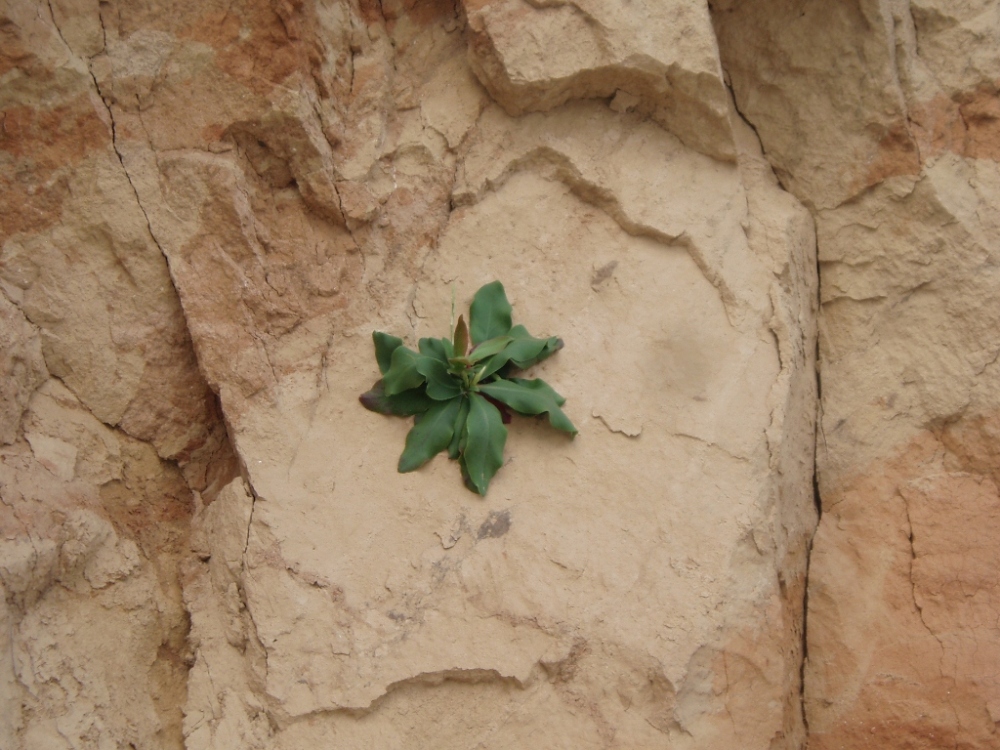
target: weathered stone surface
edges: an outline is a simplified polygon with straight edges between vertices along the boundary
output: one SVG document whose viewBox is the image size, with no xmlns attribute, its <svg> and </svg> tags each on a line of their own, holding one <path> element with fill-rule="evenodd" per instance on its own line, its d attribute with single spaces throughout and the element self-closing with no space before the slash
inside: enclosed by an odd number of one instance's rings
<svg viewBox="0 0 1000 750">
<path fill-rule="evenodd" d="M 214 420 L 210 395 L 200 376 L 165 260 L 149 232 L 147 222 L 112 143 L 112 124 L 83 60 L 72 53 L 47 14 L 39 17 L 35 3 L 18 3 L 11 5 L 11 26 L 22 33 L 11 36 L 10 66 L 2 103 L 5 123 L 0 141 L 5 174 L 17 175 L 17 185 L 4 188 L 3 239 L 0 249 L 0 282 L 6 295 L 39 330 L 47 369 L 64 382 L 98 418 L 156 446 L 163 458 L 188 457 L 206 442 Z M 26 195 L 38 195 L 40 200 L 23 202 Z M 37 94 L 49 86 L 41 105 Z M 59 86 L 52 86 L 51 77 L 57 74 Z"/>
<path fill-rule="evenodd" d="M 202 378 L 172 280 L 115 147 L 115 126 L 88 69 L 88 59 L 103 48 L 98 4 L 12 2 L 0 9 L 0 340 L 0 394 L 0 587 L 3 591 L 0 678 L 0 746 L 14 748 L 113 746 L 180 748 L 187 674 L 186 620 L 177 568 L 185 554 L 195 492 L 209 501 L 232 476 L 236 465 L 215 400 Z"/>
<path fill-rule="evenodd" d="M 675 29 L 663 21 L 629 43 L 641 17 L 607 16 L 609 55 L 577 61 L 569 89 L 546 71 L 537 102 L 524 92 L 523 118 L 495 106 L 466 61 L 471 35 L 453 6 L 180 6 L 164 17 L 144 5 L 102 6 L 97 41 L 92 7 L 55 9 L 79 91 L 98 95 L 104 145 L 66 179 L 104 175 L 79 206 L 62 197 L 59 231 L 74 231 L 110 204 L 127 206 L 86 254 L 94 281 L 73 298 L 59 269 L 66 247 L 49 228 L 22 232 L 5 251 L 7 268 L 41 259 L 17 302 L 49 337 L 49 365 L 102 420 L 152 441 L 157 433 L 127 418 L 142 376 L 157 360 L 148 350 L 119 345 L 106 309 L 68 316 L 91 299 L 122 299 L 122 320 L 179 320 L 170 295 L 120 295 L 119 255 L 138 265 L 136 287 L 152 292 L 166 256 L 202 374 L 216 392 L 246 474 L 200 510 L 185 596 L 196 654 L 184 710 L 187 745 L 300 747 L 334 732 L 353 745 L 387 735 L 456 746 L 480 736 L 499 746 L 523 744 L 533 734 L 570 745 L 797 746 L 804 737 L 798 697 L 805 542 L 811 528 L 813 228 L 803 209 L 773 184 L 750 131 L 733 121 L 704 8 L 676 5 L 691 22 Z M 448 464 L 403 477 L 392 471 L 407 425 L 362 411 L 355 398 L 374 377 L 369 331 L 376 326 L 420 336 L 445 325 L 452 281 L 461 300 L 494 276 L 503 278 L 524 322 L 563 334 L 568 346 L 544 371 L 567 395 L 583 434 L 571 444 L 526 421 L 513 431 L 507 466 L 486 502 L 468 495 Z M 25 436 L 36 466 L 65 483 L 76 482 L 82 447 L 31 422 Z M 83 339 L 102 360 L 78 362 Z M 103 487 L 121 480 L 98 472 L 86 480 Z M 416 706 L 430 699 L 437 714 L 416 718 Z M 461 726 L 437 719 L 467 713 Z"/>
<path fill-rule="evenodd" d="M 22 415 L 33 392 L 48 377 L 37 330 L 30 324 L 17 307 L 12 304 L 4 295 L 0 294 L 0 370 L 0 444 L 10 444 L 16 440 Z"/>
<path fill-rule="evenodd" d="M 997 503 L 995 448 L 991 447 L 1000 400 L 995 371 L 1000 346 L 996 302 L 1000 181 L 997 152 L 998 13 L 997 2 L 866 2 L 801 6 L 787 2 L 720 3 L 714 16 L 724 65 L 730 73 L 741 110 L 756 126 L 767 154 L 786 186 L 815 208 L 822 291 L 821 326 L 822 417 L 817 468 L 823 514 L 811 555 L 805 700 L 811 748 L 997 748 L 997 666 L 1000 662 L 995 544 Z"/>
<path fill-rule="evenodd" d="M 619 111 L 638 111 L 665 125 L 688 146 L 726 161 L 735 158 L 727 94 L 707 6 L 682 0 L 655 2 L 574 0 L 570 2 L 525 0 L 462 0 L 468 17 L 469 59 L 473 70 L 495 100 L 511 115 L 548 110 L 573 99 L 613 99 L 611 107 Z"/>
<path fill-rule="evenodd" d="M 883 460 L 837 492 L 814 541 L 810 580 L 809 659 L 806 684 L 812 748 L 943 747 L 996 747 L 997 703 L 1000 693 L 995 665 L 1000 657 L 1000 641 L 996 636 L 996 538 L 1000 513 L 1000 496 L 993 480 L 963 469 L 937 436 L 923 432 L 895 455 Z"/>
<path fill-rule="evenodd" d="M 1000 63 L 993 53 L 1000 35 L 997 3 L 987 0 L 956 4 L 931 0 L 856 0 L 845 3 L 804 5 L 788 0 L 760 0 L 740 3 L 723 0 L 712 5 L 724 69 L 730 75 L 740 111 L 753 123 L 783 184 L 805 202 L 820 209 L 832 208 L 895 174 L 917 175 L 925 162 L 946 151 L 977 158 L 996 159 L 1000 122 L 996 105 L 1000 73 Z"/>
<path fill-rule="evenodd" d="M 191 495 L 178 470 L 159 460 L 153 448 L 99 422 L 66 387 L 51 379 L 34 394 L 24 418 L 24 438 L 0 450 L 0 585 L 3 589 L 4 654 L 0 709 L 4 719 L 0 733 L 5 748 L 80 747 L 101 738 L 148 747 L 180 747 L 181 740 L 180 702 L 185 692 L 186 623 L 175 568 L 187 543 Z"/>
<path fill-rule="evenodd" d="M 186 712 L 189 747 L 214 747 L 240 736 L 249 746 L 302 747 L 335 734 L 348 745 L 391 741 L 456 747 L 486 736 L 491 746 L 516 746 L 534 734 L 547 744 L 706 747 L 738 743 L 746 747 L 797 746 L 802 740 L 798 669 L 806 543 L 812 524 L 812 224 L 802 208 L 774 185 L 749 129 L 739 127 L 728 145 L 740 164 L 713 161 L 639 114 L 596 101 L 551 104 L 551 111 L 515 118 L 492 104 L 463 62 L 467 39 L 448 8 L 426 16 L 400 8 L 366 19 L 367 34 L 350 40 L 353 59 L 367 64 L 363 99 L 334 99 L 330 109 L 370 108 L 382 117 L 379 139 L 345 129 L 338 173 L 347 226 L 319 221 L 282 166 L 241 137 L 212 151 L 163 154 L 134 127 L 119 146 L 177 281 L 197 352 L 222 402 L 249 484 L 232 486 L 199 517 L 201 564 L 188 591 L 197 655 Z M 355 401 L 375 377 L 370 335 L 373 326 L 417 337 L 446 328 L 453 282 L 460 304 L 492 277 L 505 280 L 520 321 L 564 336 L 567 348 L 543 368 L 583 431 L 573 444 L 523 420 L 512 429 L 506 466 L 485 503 L 462 488 L 454 466 L 441 459 L 414 475 L 394 472 L 407 424 L 367 413 Z M 317 246 L 338 272 L 341 284 L 325 298 L 296 280 L 314 274 Z M 226 111 L 207 102 L 201 116 L 225 122 Z"/>
<path fill-rule="evenodd" d="M 0 10 L 0 581 L 0 747 L 110 746 L 216 748 L 387 747 L 996 748 L 1000 711 L 996 535 L 1000 532 L 997 268 L 1000 180 L 1000 5 L 994 0 L 855 0 L 846 3 L 539 0 L 317 0 L 172 3 L 13 0 Z M 369 333 L 375 327 L 415 339 L 446 332 L 450 309 L 494 277 L 506 283 L 518 321 L 567 345 L 537 371 L 562 391 L 581 434 L 572 442 L 525 418 L 512 424 L 505 464 L 485 500 L 469 494 L 443 456 L 413 475 L 394 472 L 409 423 L 364 412 L 356 398 L 377 377 Z M 824 386 L 818 457 L 814 457 L 816 314 Z M 824 511 L 808 564 L 807 544 L 815 522 L 814 477 Z M 808 565 L 808 633 L 802 634 Z M 817 309 L 816 248 L 823 288 Z"/>
<path fill-rule="evenodd" d="M 875 747 L 905 741 L 912 747 L 993 747 L 996 740 L 997 664 L 1000 653 L 995 580 L 996 550 L 986 540 L 995 534 L 997 503 L 995 452 L 985 440 L 1000 401 L 994 373 L 1000 342 L 996 310 L 981 301 L 992 298 L 998 279 L 988 259 L 997 255 L 995 194 L 1000 185 L 998 164 L 946 155 L 926 166 L 918 178 L 893 178 L 858 202 L 821 216 L 818 227 L 824 272 L 824 425 L 820 467 L 824 514 L 815 543 L 811 573 L 807 697 L 813 743 L 818 747 Z"/>
</svg>

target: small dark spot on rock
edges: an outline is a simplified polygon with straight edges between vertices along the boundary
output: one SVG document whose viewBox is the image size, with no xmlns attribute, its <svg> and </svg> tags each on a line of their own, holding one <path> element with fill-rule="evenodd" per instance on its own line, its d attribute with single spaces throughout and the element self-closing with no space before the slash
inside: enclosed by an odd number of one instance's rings
<svg viewBox="0 0 1000 750">
<path fill-rule="evenodd" d="M 510 512 L 508 509 L 501 511 L 491 511 L 480 527 L 477 534 L 477 539 L 481 540 L 485 538 L 499 538 L 506 534 L 510 528 L 511 523 Z"/>
<path fill-rule="evenodd" d="M 592 278 L 591 284 L 593 288 L 595 288 L 611 277 L 618 264 L 618 260 L 613 260 L 602 267 L 596 270 Z"/>
</svg>

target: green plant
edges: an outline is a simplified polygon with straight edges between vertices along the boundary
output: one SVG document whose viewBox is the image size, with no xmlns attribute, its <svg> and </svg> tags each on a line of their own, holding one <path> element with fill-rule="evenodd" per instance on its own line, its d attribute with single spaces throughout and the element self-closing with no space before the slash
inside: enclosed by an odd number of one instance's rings
<svg viewBox="0 0 1000 750">
<path fill-rule="evenodd" d="M 546 359 L 564 346 L 561 338 L 533 338 L 523 326 L 512 326 L 512 309 L 499 280 L 481 287 L 472 299 L 468 327 L 460 315 L 451 338 L 421 338 L 416 352 L 402 345 L 402 339 L 376 330 L 373 334 L 376 357 L 382 376 L 359 400 L 368 409 L 382 414 L 417 417 L 408 435 L 397 469 L 402 473 L 414 471 L 442 451 L 458 460 L 466 486 L 484 496 L 493 477 L 502 464 L 510 411 L 529 416 L 547 414 L 550 425 L 573 436 L 578 432 L 560 408 L 566 400 L 541 379 L 520 379 L 512 375 Z"/>
</svg>

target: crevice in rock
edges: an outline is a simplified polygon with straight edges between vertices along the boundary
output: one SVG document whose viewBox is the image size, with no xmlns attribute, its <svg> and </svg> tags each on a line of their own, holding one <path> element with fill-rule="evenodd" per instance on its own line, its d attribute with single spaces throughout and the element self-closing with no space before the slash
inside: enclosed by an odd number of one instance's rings
<svg viewBox="0 0 1000 750">
<path fill-rule="evenodd" d="M 635 439 L 640 437 L 642 432 L 642 426 L 633 426 L 617 425 L 608 420 L 611 418 L 593 411 L 592 416 L 597 418 L 612 434 L 619 434 L 625 437 Z M 682 437 L 690 437 L 686 435 Z"/>
<path fill-rule="evenodd" d="M 501 174 L 495 178 L 487 179 L 476 192 L 463 195 L 458 205 L 473 205 L 483 199 L 489 192 L 495 192 L 512 177 L 522 171 L 541 168 L 541 173 L 564 184 L 577 198 L 602 211 L 630 236 L 651 239 L 666 246 L 682 247 L 687 252 L 706 279 L 718 290 L 728 314 L 740 306 L 738 299 L 721 275 L 712 265 L 698 246 L 686 232 L 673 235 L 629 217 L 625 208 L 614 193 L 598 184 L 586 179 L 571 159 L 564 154 L 548 146 L 537 146 L 521 156 L 509 162 Z"/>
<path fill-rule="evenodd" d="M 419 685 L 434 687 L 447 681 L 474 684 L 488 682 L 507 684 L 522 690 L 527 686 L 515 677 L 502 674 L 495 669 L 465 668 L 455 668 L 446 670 L 422 673 L 391 683 L 385 688 L 385 692 L 364 707 L 346 707 L 334 710 L 357 718 L 374 712 L 396 691 L 410 686 Z"/>
<path fill-rule="evenodd" d="M 943 660 L 944 652 L 944 645 L 940 638 L 933 630 L 925 620 L 923 609 L 917 600 L 916 585 L 913 573 L 914 565 L 917 557 L 914 542 L 914 530 L 909 508 L 909 502 L 901 492 L 899 495 L 903 503 L 906 516 L 907 528 L 907 534 L 910 556 L 908 575 L 912 603 L 924 628 L 935 640 L 941 649 Z M 942 668 L 940 673 L 944 673 Z"/>
<path fill-rule="evenodd" d="M 724 81 L 732 102 L 734 110 L 744 124 L 752 130 L 765 160 L 770 164 L 765 148 L 764 143 L 755 124 L 746 116 L 740 108 L 738 102 L 735 92 L 729 79 L 728 73 L 724 71 Z M 785 189 L 781 182 L 780 177 L 774 170 L 772 165 L 771 170 L 775 177 L 782 186 L 782 189 Z"/>
<path fill-rule="evenodd" d="M 808 628 L 809 608 L 810 572 L 815 532 L 810 537 L 806 546 L 802 610 L 802 626 L 800 650 L 799 689 L 799 701 L 801 718 L 805 732 L 805 747 L 808 747 L 810 732 L 808 713 L 806 709 L 806 697 L 805 693 L 806 671 L 809 656 L 808 649 Z M 814 454 L 813 477 L 813 500 L 817 510 L 817 519 L 821 514 L 821 499 L 819 487 L 817 467 Z"/>
<path fill-rule="evenodd" d="M 249 548 L 251 531 L 253 522 L 253 518 L 257 502 L 259 498 L 257 494 L 249 480 L 245 478 L 245 485 L 251 497 L 251 507 L 247 527 L 246 539 L 243 552 L 244 560 L 244 569 L 246 565 L 245 557 Z"/>
<path fill-rule="evenodd" d="M 59 25 L 56 20 L 54 10 L 52 6 L 51 0 L 48 0 L 47 5 L 53 26 L 66 48 L 72 53 L 70 46 L 65 38 Z"/>
<path fill-rule="evenodd" d="M 822 387 L 820 334 L 817 330 L 814 355 L 814 373 L 816 388 L 814 435 L 812 466 L 812 498 L 816 513 L 816 524 L 806 542 L 802 605 L 802 618 L 799 671 L 799 709 L 804 731 L 803 749 L 809 746 L 810 731 L 806 707 L 805 680 L 808 661 L 808 625 L 810 574 L 814 541 L 822 516 L 822 500 L 820 488 L 818 462 L 819 442 L 823 435 L 822 418 Z M 774 166 L 768 155 L 764 142 L 754 122 L 741 110 L 727 70 L 723 66 L 723 78 L 730 95 L 734 111 L 754 133 L 762 155 L 770 166 L 771 171 L 782 190 L 789 192 L 781 173 Z M 813 235 L 817 243 L 816 272 L 816 291 L 815 306 L 818 325 L 822 307 L 822 296 L 820 291 L 822 284 L 822 268 L 819 259 L 818 238 Z M 796 197 L 812 216 L 815 228 L 816 209 Z M 709 9 L 713 15 L 717 12 L 710 2 Z"/>
<path fill-rule="evenodd" d="M 121 166 L 124 175 L 134 195 L 136 204 L 143 215 L 150 238 L 163 256 L 169 267 L 169 260 L 153 230 L 147 213 L 133 182 L 130 174 L 125 164 L 124 158 L 119 148 L 117 129 L 113 109 L 106 99 L 103 93 L 95 75 L 88 65 L 88 70 L 95 89 L 108 114 L 111 130 L 111 146 Z"/>
<path fill-rule="evenodd" d="M 814 540 L 823 516 L 822 498 L 819 477 L 818 455 L 821 436 L 825 440 L 823 432 L 823 408 L 822 367 L 819 322 L 822 311 L 822 265 L 819 259 L 818 236 L 814 235 L 816 246 L 816 291 L 815 306 L 817 321 L 817 327 L 814 356 L 814 369 L 816 392 L 812 472 L 813 501 L 816 513 L 816 524 L 807 542 L 805 557 L 802 612 L 801 655 L 799 679 L 801 717 L 805 732 L 804 748 L 809 746 L 810 731 L 806 703 L 806 692 L 805 681 L 808 662 L 808 631 L 810 577 Z M 809 208 L 815 233 L 816 219 L 815 209 Z M 744 118 L 748 125 L 758 133 L 750 121 Z M 763 141 L 761 146 L 763 154 Z"/>
</svg>

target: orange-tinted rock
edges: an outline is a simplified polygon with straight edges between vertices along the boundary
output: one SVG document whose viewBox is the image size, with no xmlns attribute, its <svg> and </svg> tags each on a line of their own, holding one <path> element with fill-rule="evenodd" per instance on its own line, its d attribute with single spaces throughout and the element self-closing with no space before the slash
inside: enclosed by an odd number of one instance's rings
<svg viewBox="0 0 1000 750">
<path fill-rule="evenodd" d="M 808 663 L 806 689 L 811 748 L 985 748 L 995 746 L 1000 690 L 996 664 L 1000 662 L 999 602 L 996 591 L 997 551 L 995 541 L 1000 531 L 1000 494 L 991 477 L 948 469 L 953 457 L 933 433 L 922 433 L 908 447 L 826 496 L 827 507 L 814 540 L 809 599 Z"/>
<path fill-rule="evenodd" d="M 23 314 L 0 292 L 0 445 L 13 443 L 18 437 L 22 415 L 35 389 L 47 379 L 48 375 L 41 349 L 41 344 L 37 329 L 26 320 Z"/>
<path fill-rule="evenodd" d="M 741 111 L 754 125 L 783 184 L 815 209 L 821 280 L 820 348 L 823 415 L 817 455 L 818 489 L 824 511 L 810 558 L 804 700 L 812 749 L 998 747 L 996 663 L 1000 663 L 995 588 L 997 491 L 994 440 L 1000 400 L 995 367 L 1000 344 L 996 304 L 1000 179 L 996 158 L 998 46 L 1000 5 L 990 0 L 955 4 L 932 0 L 811 4 L 764 0 L 757 2 L 712 4 L 721 53 Z"/>
<path fill-rule="evenodd" d="M 796 750 L 812 748 L 994 748 L 1000 708 L 997 696 L 998 362 L 998 35 L 996 0 L 816 3 L 792 0 L 628 2 L 485 0 L 249 0 L 170 3 L 14 0 L 0 12 L 0 537 L 0 747 L 45 747 L 56 742 L 200 748 L 396 747 L 646 747 Z M 512 423 L 506 463 L 486 499 L 469 496 L 446 459 L 404 476 L 394 470 L 408 423 L 364 412 L 355 398 L 377 376 L 369 338 L 373 327 L 415 339 L 448 330 L 450 308 L 496 277 L 506 284 L 519 323 L 567 342 L 538 372 L 563 391 L 580 435 L 570 443 L 528 419 Z M 815 456 L 816 250 L 822 269 L 822 426 Z M 808 565 L 816 462 L 824 515 Z M 808 659 L 803 671 L 803 599 L 809 595 Z"/>
<path fill-rule="evenodd" d="M 0 588 L 4 593 L 0 614 L 6 626 L 0 635 L 7 658 L 0 661 L 4 671 L 0 687 L 1 737 L 6 747 L 40 747 L 60 735 L 68 743 L 85 744 L 94 736 L 115 737 L 145 747 L 177 748 L 181 741 L 180 704 L 186 689 L 187 623 L 180 597 L 177 568 L 186 551 L 194 498 L 177 468 L 161 460 L 150 446 L 100 423 L 69 390 L 52 379 L 35 392 L 25 416 L 23 438 L 0 450 Z"/>
<path fill-rule="evenodd" d="M 873 186 L 892 175 L 917 175 L 925 163 L 944 153 L 951 153 L 970 158 L 1000 161 L 1000 93 L 995 85 L 983 85 L 971 90 L 938 95 L 929 100 L 911 103 L 906 122 L 900 121 L 880 143 L 878 155 L 858 188 Z"/>
<path fill-rule="evenodd" d="M 691 147 L 725 161 L 734 159 L 727 98 L 707 8 L 686 2 L 581 2 L 535 5 L 514 0 L 465 3 L 469 40 L 469 57 L 473 70 L 494 98 L 509 114 L 548 110 L 574 99 L 607 99 L 620 93 L 634 98 L 637 109 L 662 124 Z"/>
</svg>

